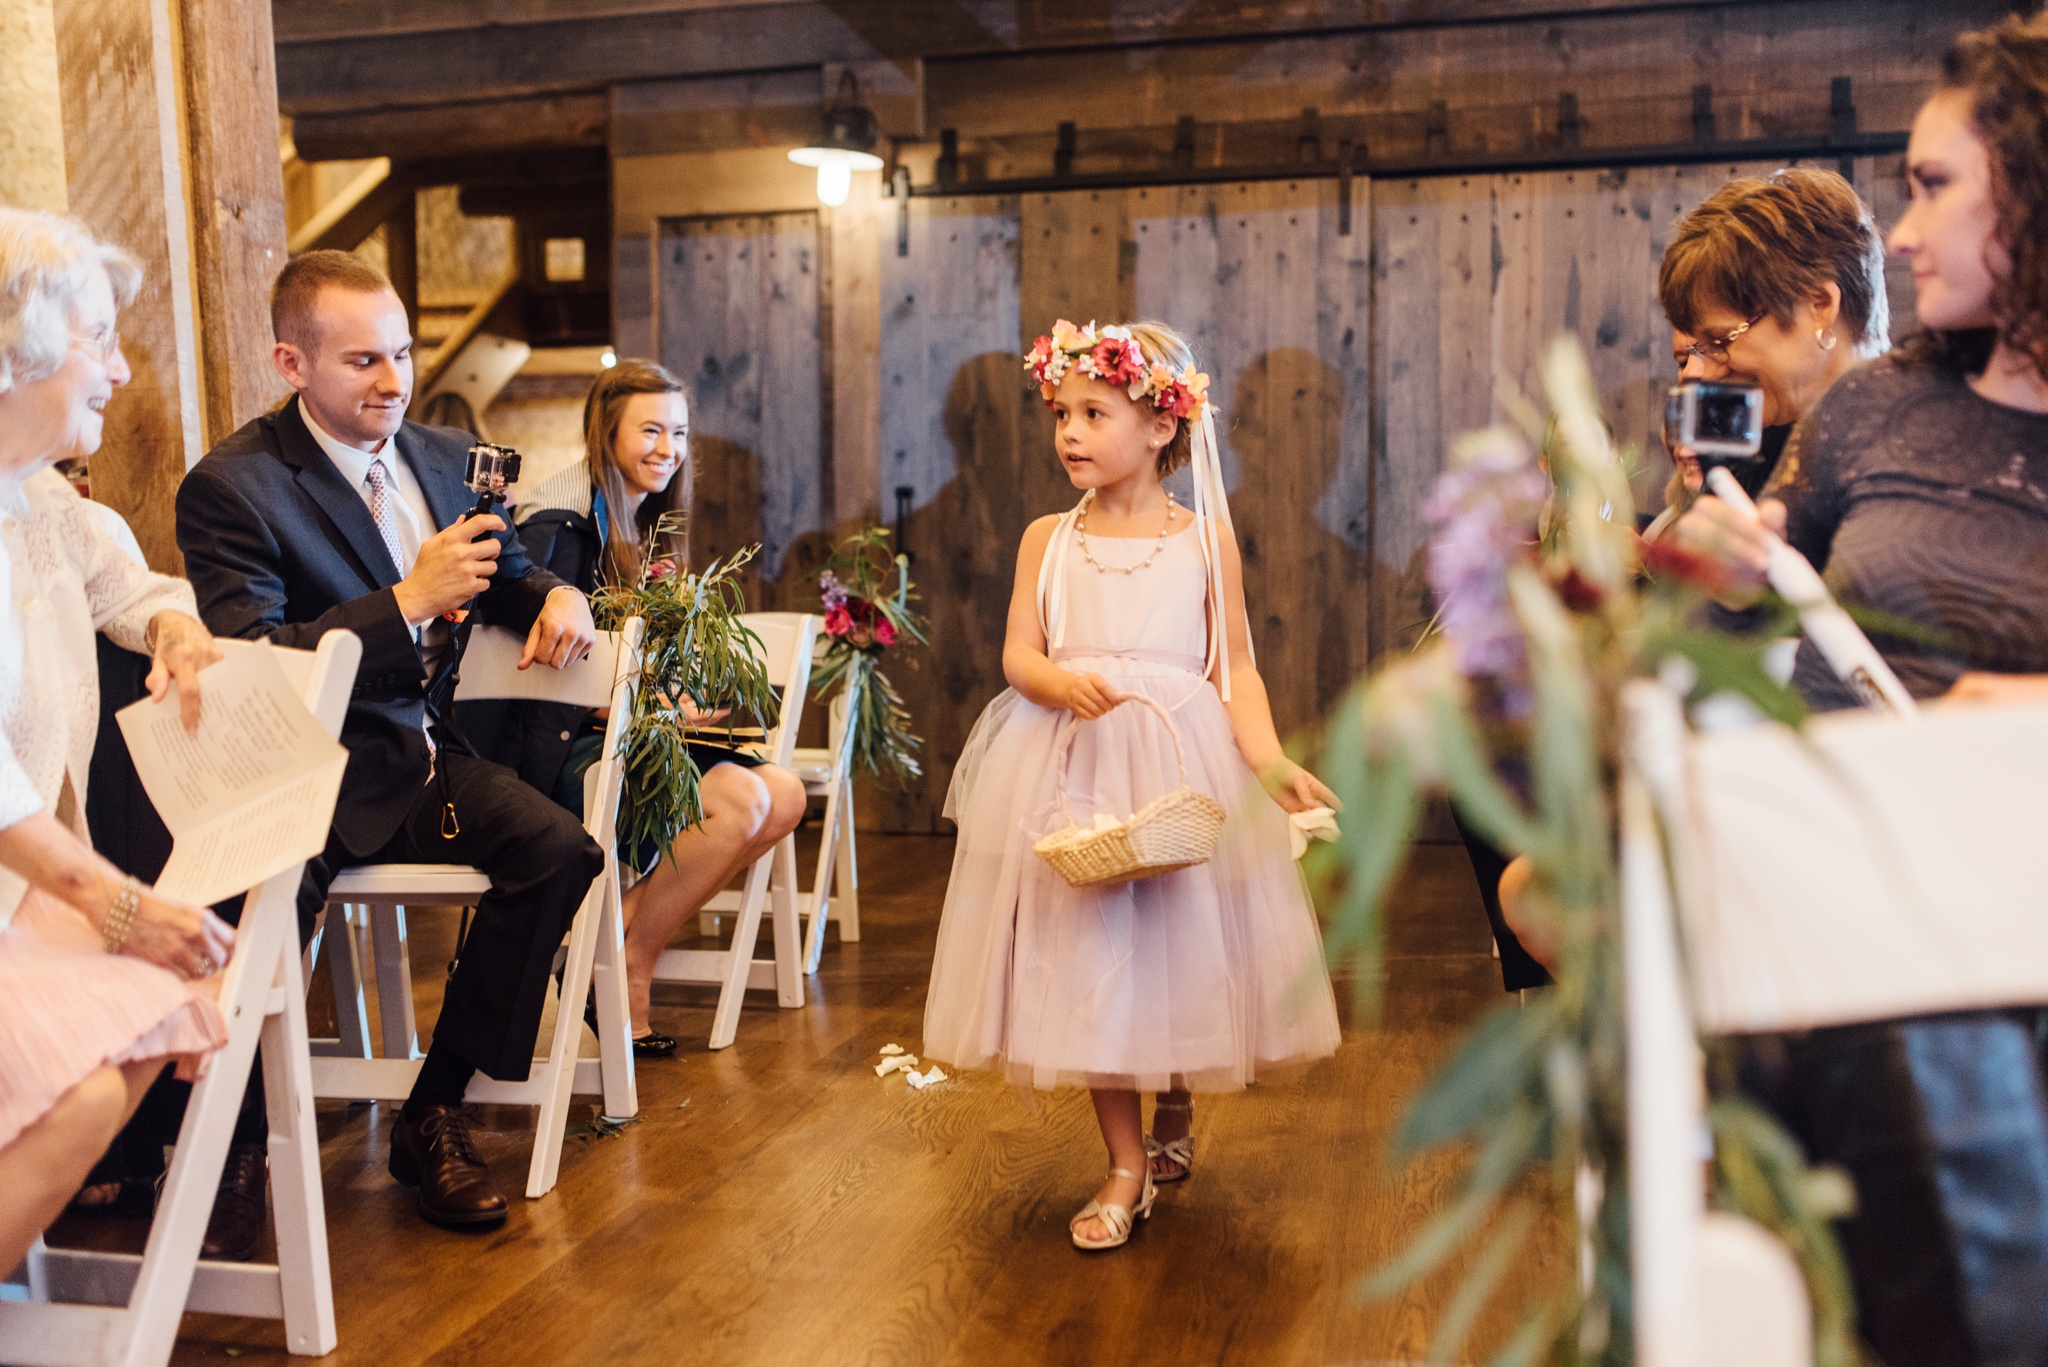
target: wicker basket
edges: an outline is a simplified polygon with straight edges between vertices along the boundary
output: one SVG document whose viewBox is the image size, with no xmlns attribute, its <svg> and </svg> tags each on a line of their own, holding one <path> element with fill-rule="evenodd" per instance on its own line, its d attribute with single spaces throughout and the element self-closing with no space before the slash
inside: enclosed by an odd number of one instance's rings
<svg viewBox="0 0 2048 1367">
<path fill-rule="evenodd" d="M 1147 706 L 1163 720 L 1174 744 L 1181 785 L 1123 820 L 1084 827 L 1075 820 L 1067 802 L 1067 767 L 1078 725 L 1069 723 L 1059 744 L 1057 801 L 1069 825 L 1038 840 L 1033 851 L 1074 887 L 1146 879 L 1204 863 L 1212 857 L 1226 814 L 1221 802 L 1187 786 L 1185 758 L 1177 728 L 1165 707 L 1149 697 L 1132 696 L 1129 701 Z"/>
</svg>

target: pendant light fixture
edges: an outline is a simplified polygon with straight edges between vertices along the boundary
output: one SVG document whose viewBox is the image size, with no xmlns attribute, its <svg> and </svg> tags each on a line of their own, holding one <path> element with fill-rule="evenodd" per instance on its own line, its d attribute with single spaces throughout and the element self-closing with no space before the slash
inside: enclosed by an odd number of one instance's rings
<svg viewBox="0 0 2048 1367">
<path fill-rule="evenodd" d="M 827 207 L 843 206 L 850 192 L 851 174 L 857 170 L 881 170 L 885 162 L 873 151 L 879 140 L 879 123 L 872 111 L 860 103 L 858 81 L 851 69 L 843 70 L 834 102 L 824 110 L 822 136 L 813 144 L 794 149 L 787 154 L 792 162 L 817 169 L 817 192 L 820 202 Z"/>
</svg>

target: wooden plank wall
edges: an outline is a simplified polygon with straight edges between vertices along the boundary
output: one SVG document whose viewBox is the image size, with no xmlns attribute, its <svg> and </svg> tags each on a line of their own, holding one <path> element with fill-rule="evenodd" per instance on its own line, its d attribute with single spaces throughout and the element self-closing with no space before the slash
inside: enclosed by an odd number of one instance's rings
<svg viewBox="0 0 2048 1367">
<path fill-rule="evenodd" d="M 878 222 L 880 329 L 852 362 L 879 394 L 875 456 L 824 463 L 818 402 L 818 292 L 837 297 L 812 266 L 817 219 L 796 213 L 669 221 L 662 229 L 658 289 L 660 354 L 696 385 L 697 563 L 757 538 L 766 546 L 757 604 L 801 609 L 815 602 L 809 569 L 824 551 L 833 507 L 895 509 L 897 489 L 910 490 L 904 537 L 933 627 L 933 649 L 901 655 L 891 667 L 927 743 L 924 779 L 862 797 L 863 820 L 891 830 L 937 830 L 951 768 L 981 707 L 1002 688 L 1000 646 L 1018 539 L 1031 518 L 1071 506 L 1075 495 L 1051 457 L 1051 418 L 1024 381 L 1018 352 L 1054 319 L 1160 318 L 1183 329 L 1212 379 L 1260 660 L 1283 734 L 1306 735 L 1369 663 L 1411 645 L 1429 613 L 1421 505 L 1456 435 L 1500 419 L 1511 388 L 1541 400 L 1537 368 L 1544 345 L 1561 330 L 1581 336 L 1617 438 L 1642 453 L 1637 488 L 1645 510 L 1657 508 L 1668 467 L 1656 437 L 1662 392 L 1675 374 L 1654 280 L 1673 223 L 1728 178 L 1773 168 L 1722 165 L 1383 181 L 1354 187 L 1350 234 L 1341 233 L 1333 180 L 913 200 L 900 256 L 893 207 Z M 1856 165 L 1856 180 L 1887 228 L 1903 207 L 1895 157 Z M 864 379 L 826 356 L 836 410 Z M 1910 295 L 1894 313 L 1894 335 L 1910 325 Z M 861 331 L 834 317 L 832 335 Z"/>
<path fill-rule="evenodd" d="M 816 213 L 789 213 L 664 221 L 657 253 L 657 355 L 692 388 L 693 563 L 698 567 L 756 541 L 763 550 L 745 580 L 750 603 L 760 610 L 807 607 L 816 594 L 812 577 L 829 541 L 830 473 L 823 458 L 819 227 Z"/>
</svg>

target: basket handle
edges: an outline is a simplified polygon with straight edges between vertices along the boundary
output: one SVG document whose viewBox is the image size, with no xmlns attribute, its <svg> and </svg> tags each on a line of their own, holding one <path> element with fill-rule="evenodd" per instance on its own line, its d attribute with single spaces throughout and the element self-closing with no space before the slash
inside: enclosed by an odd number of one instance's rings
<svg viewBox="0 0 2048 1367">
<path fill-rule="evenodd" d="M 1060 810 L 1070 826 L 1076 823 L 1068 804 L 1068 769 L 1072 745 L 1082 720 L 1071 712 L 1056 742 L 1058 757 L 1056 799 Z M 1165 725 L 1175 752 L 1180 787 L 1187 787 L 1185 756 L 1180 735 L 1168 709 L 1158 701 L 1146 695 L 1132 693 L 1125 695 L 1125 702 L 1142 704 L 1156 714 Z"/>
</svg>

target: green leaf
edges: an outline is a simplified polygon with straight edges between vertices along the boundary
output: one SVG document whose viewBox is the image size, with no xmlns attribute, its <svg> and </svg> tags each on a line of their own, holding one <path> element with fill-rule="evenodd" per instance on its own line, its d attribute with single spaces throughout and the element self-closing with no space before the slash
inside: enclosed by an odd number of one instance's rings
<svg viewBox="0 0 2048 1367">
<path fill-rule="evenodd" d="M 1523 1104 L 1506 1111 L 1487 1138 L 1469 1172 L 1463 1189 L 1453 1205 L 1430 1220 L 1401 1252 L 1368 1275 L 1359 1289 L 1367 1299 L 1384 1299 L 1432 1271 L 1470 1236 L 1502 1193 L 1519 1177 L 1535 1148 L 1543 1123 L 1533 1107 Z"/>
<path fill-rule="evenodd" d="M 1545 1043 L 1556 1023 L 1557 996 L 1545 993 L 1525 1005 L 1505 1003 L 1487 1015 L 1409 1105 L 1394 1138 L 1394 1153 L 1404 1159 L 1469 1135 L 1497 1121 L 1503 1111 L 1521 1102 L 1541 1086 Z"/>
<path fill-rule="evenodd" d="M 1431 1367 L 1448 1362 L 1463 1347 L 1479 1315 L 1527 1237 L 1534 1221 L 1534 1211 L 1521 1205 L 1507 1215 L 1461 1283 L 1432 1336 L 1428 1361 Z"/>
</svg>

